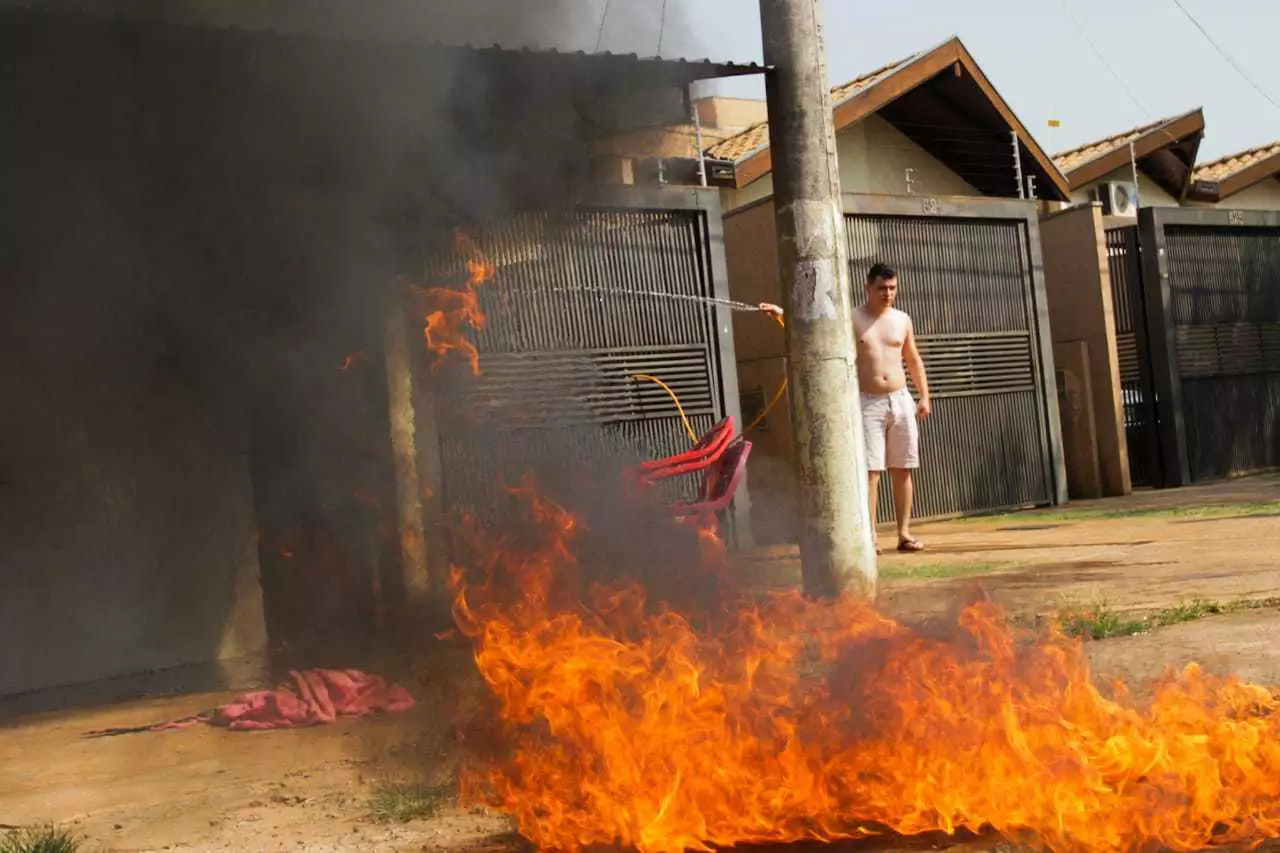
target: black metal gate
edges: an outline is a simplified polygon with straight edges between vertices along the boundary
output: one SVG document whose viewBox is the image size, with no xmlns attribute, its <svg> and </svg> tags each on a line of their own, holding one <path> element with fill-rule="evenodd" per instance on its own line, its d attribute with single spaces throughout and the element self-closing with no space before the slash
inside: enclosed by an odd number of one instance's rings
<svg viewBox="0 0 1280 853">
<path fill-rule="evenodd" d="M 1185 442 L 1190 479 L 1196 481 L 1280 466 L 1280 305 L 1280 227 L 1251 227 L 1168 223 L 1163 230 L 1180 389 Z"/>
<path fill-rule="evenodd" d="M 739 415 L 731 326 L 726 311 L 691 299 L 663 299 L 661 295 L 727 297 L 718 206 L 713 198 L 686 190 L 678 194 L 657 192 L 660 203 L 647 208 L 601 206 L 555 215 L 542 213 L 520 216 L 495 231 L 474 236 L 496 269 L 493 281 L 478 288 L 487 321 L 475 338 L 480 360 L 480 375 L 453 375 L 437 395 L 442 497 L 447 507 L 469 507 L 482 516 L 496 510 L 495 489 L 530 469 L 554 488 L 592 488 L 574 477 L 614 478 L 622 465 L 686 450 L 691 443 L 670 395 L 657 384 L 632 378 L 641 373 L 658 378 L 673 390 L 695 432 L 701 435 L 727 414 Z M 690 497 L 694 477 L 669 485 L 667 498 Z M 743 488 L 736 503 L 740 514 L 746 503 Z"/>
<path fill-rule="evenodd" d="M 1029 204 L 989 202 L 959 203 L 928 199 L 876 199 L 858 197 L 846 201 L 846 225 L 856 291 L 860 294 L 868 266 L 880 260 L 900 270 L 899 307 L 912 316 L 934 399 L 933 415 L 921 424 L 922 466 L 916 477 L 915 516 L 940 516 L 1060 502 L 1065 486 L 1057 428 L 1056 395 L 1047 365 L 1043 286 L 1036 223 Z M 888 478 L 882 479 L 879 505 L 882 521 L 893 517 Z"/>
<path fill-rule="evenodd" d="M 1158 485 L 1163 482 L 1160 460 L 1156 400 L 1152 372 L 1138 228 L 1133 225 L 1106 229 L 1106 241 L 1122 399 L 1131 482 L 1135 486 Z"/>
</svg>

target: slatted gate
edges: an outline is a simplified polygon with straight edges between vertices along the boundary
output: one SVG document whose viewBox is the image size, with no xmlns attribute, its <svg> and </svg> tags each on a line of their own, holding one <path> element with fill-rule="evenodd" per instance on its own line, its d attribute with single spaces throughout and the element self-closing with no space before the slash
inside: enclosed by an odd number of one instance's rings
<svg viewBox="0 0 1280 853">
<path fill-rule="evenodd" d="M 1163 479 L 1159 449 L 1156 397 L 1153 383 L 1138 227 L 1134 225 L 1107 229 L 1105 234 L 1107 250 L 1127 447 L 1131 480 L 1134 486 L 1160 485 Z"/>
<path fill-rule="evenodd" d="M 1280 290 L 1280 227 L 1168 224 L 1163 227 L 1163 243 L 1167 257 L 1168 289 L 1173 323 L 1186 451 L 1190 478 L 1194 481 L 1280 466 Z"/>
<path fill-rule="evenodd" d="M 520 216 L 499 230 L 476 235 L 476 242 L 497 267 L 493 281 L 477 288 L 488 320 L 475 339 L 480 355 L 480 375 L 455 376 L 437 406 L 444 505 L 471 508 L 483 517 L 495 511 L 495 487 L 531 469 L 558 488 L 582 488 L 573 477 L 614 478 L 620 466 L 685 450 L 691 444 L 670 396 L 654 383 L 632 379 L 635 374 L 655 375 L 673 389 L 697 434 L 704 433 L 726 414 L 737 414 L 738 400 L 729 321 L 704 302 L 662 299 L 660 295 L 726 296 L 722 260 L 712 254 L 720 224 L 718 209 L 704 200 L 689 209 L 588 208 L 557 216 L 542 213 Z M 669 485 L 665 498 L 692 497 L 697 478 L 687 477 Z M 621 295 L 620 290 L 646 292 L 651 296 Z"/>
<path fill-rule="evenodd" d="M 1055 445 L 1045 405 L 1054 390 L 1046 388 L 1037 300 L 1044 305 L 1032 273 L 1029 229 L 1035 225 L 1023 214 L 1012 218 L 854 214 L 845 216 L 857 302 L 861 300 L 866 271 L 876 261 L 886 262 L 900 271 L 898 306 L 912 316 L 934 399 L 933 414 L 921 424 L 922 466 L 916 476 L 915 515 L 923 518 L 1056 502 Z M 881 521 L 893 518 L 888 477 L 882 479 L 879 501 Z"/>
</svg>

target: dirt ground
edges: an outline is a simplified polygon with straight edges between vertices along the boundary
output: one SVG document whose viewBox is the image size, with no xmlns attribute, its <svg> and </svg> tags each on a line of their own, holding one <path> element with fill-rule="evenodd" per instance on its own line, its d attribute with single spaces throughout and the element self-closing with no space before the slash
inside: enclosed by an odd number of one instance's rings
<svg viewBox="0 0 1280 853">
<path fill-rule="evenodd" d="M 449 776 L 446 717 L 458 684 L 459 651 L 419 667 L 407 684 L 421 700 L 411 713 L 291 732 L 237 733 L 209 728 L 84 740 L 86 730 L 172 719 L 225 702 L 226 694 L 152 697 L 95 708 L 15 715 L 0 705 L 0 825 L 55 821 L 88 837 L 88 851 L 319 851 L 511 850 L 520 846 L 503 817 L 446 806 L 436 818 L 386 825 L 367 818 L 369 798 L 376 785 L 393 779 Z M 920 525 L 915 533 L 929 546 L 925 554 L 883 557 L 882 605 L 908 622 L 944 618 L 977 595 L 990 595 L 1016 617 L 1043 618 L 1066 603 L 1100 603 L 1140 614 L 1199 598 L 1223 603 L 1280 596 L 1280 477 L 1268 476 L 1073 506 L 1069 512 L 1037 511 L 995 518 Z M 1166 668 L 1194 661 L 1265 684 L 1280 684 L 1280 646 L 1270 639 L 1280 627 L 1280 610 L 1268 606 L 1186 622 L 1143 634 L 1089 643 L 1097 677 L 1139 683 Z M 799 577 L 794 549 L 774 549 L 748 556 L 745 567 L 784 579 Z M 918 849 L 943 844 L 936 838 L 900 844 L 857 845 L 855 849 Z M 949 845 L 956 850 L 993 850 L 1001 846 L 995 839 Z M 1261 502 L 1277 502 L 1274 514 Z"/>
</svg>

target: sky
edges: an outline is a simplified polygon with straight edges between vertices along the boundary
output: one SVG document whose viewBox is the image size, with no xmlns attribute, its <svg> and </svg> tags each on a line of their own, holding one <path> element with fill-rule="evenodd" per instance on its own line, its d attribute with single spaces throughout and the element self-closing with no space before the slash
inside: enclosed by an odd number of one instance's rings
<svg viewBox="0 0 1280 853">
<path fill-rule="evenodd" d="M 1200 162 L 1280 139 L 1280 111 L 1242 78 L 1170 0 L 824 0 L 825 32 L 831 81 L 835 84 L 958 35 L 1003 97 L 1044 148 L 1053 153 L 1202 105 L 1205 111 L 1206 134 L 1200 150 Z M 757 0 L 668 0 L 661 55 L 744 61 L 762 60 Z M 1182 0 L 1184 6 L 1264 91 L 1280 103 L 1280 3 L 1275 0 Z M 575 48 L 605 50 L 655 54 L 663 0 L 575 0 L 582 9 L 571 36 Z M 719 84 L 724 94 L 763 98 L 763 85 L 754 79 Z M 1120 86 L 1089 44 L 1090 39 L 1120 79 Z M 606 2 L 610 9 L 602 33 L 598 25 Z M 1059 129 L 1046 126 L 1050 118 L 1063 122 Z"/>
<path fill-rule="evenodd" d="M 1053 153 L 1203 106 L 1207 132 L 1199 153 L 1201 162 L 1280 139 L 1280 108 L 1250 86 L 1183 14 L 1173 0 L 822 0 L 830 77 L 836 84 L 959 35 L 988 77 L 1046 151 Z M 345 33 L 354 26 L 412 37 L 562 48 L 761 62 L 758 0 L 380 0 L 362 5 L 352 0 L 53 0 L 0 0 L 0 6 L 160 8 L 225 23 L 282 27 L 290 15 L 320 29 L 328 17 Z M 1280 105 L 1280 0 L 1179 0 L 1258 85 Z M 724 94 L 763 98 L 763 84 L 758 77 L 716 83 Z"/>
</svg>

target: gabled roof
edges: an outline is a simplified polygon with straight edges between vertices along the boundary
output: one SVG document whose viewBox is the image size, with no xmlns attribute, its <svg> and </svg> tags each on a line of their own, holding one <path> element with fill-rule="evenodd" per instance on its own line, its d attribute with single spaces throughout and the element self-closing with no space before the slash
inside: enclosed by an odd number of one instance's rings
<svg viewBox="0 0 1280 853">
<path fill-rule="evenodd" d="M 1191 195 L 1198 200 L 1209 201 L 1220 201 L 1273 176 L 1280 176 L 1280 140 L 1269 144 L 1252 148 L 1226 156 L 1196 168 L 1194 173 Z"/>
<path fill-rule="evenodd" d="M 768 122 L 760 122 L 738 134 L 709 147 L 705 153 L 709 158 L 736 162 L 769 146 Z M 879 82 L 902 66 L 922 55 L 919 53 L 887 65 L 831 89 L 831 100 L 834 108 L 868 86 Z"/>
<path fill-rule="evenodd" d="M 1065 178 L 990 83 L 962 42 L 954 37 L 940 45 L 879 68 L 832 89 L 834 121 L 837 132 L 877 113 L 980 190 L 999 181 L 1001 187 L 1013 181 L 1012 132 L 1017 134 L 1025 171 L 1038 177 L 1040 196 L 1065 200 L 1070 192 Z M 706 156 L 734 164 L 734 186 L 743 187 L 771 171 L 768 123 L 761 123 L 706 149 Z M 985 134 L 983 157 L 1007 153 L 1010 176 L 994 175 L 989 165 L 978 169 L 974 164 L 974 137 L 955 145 L 956 127 Z M 967 147 L 969 158 L 961 152 Z"/>
<path fill-rule="evenodd" d="M 1197 108 L 1181 115 L 1160 119 L 1055 155 L 1054 162 L 1069 180 L 1072 189 L 1077 189 L 1101 178 L 1130 163 L 1131 153 L 1140 161 L 1148 157 L 1149 162 L 1139 164 L 1170 194 L 1180 199 L 1189 187 L 1191 167 L 1204 131 L 1203 108 Z"/>
</svg>

